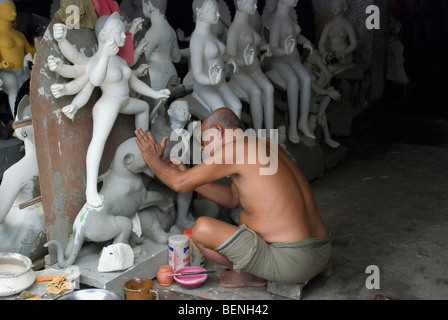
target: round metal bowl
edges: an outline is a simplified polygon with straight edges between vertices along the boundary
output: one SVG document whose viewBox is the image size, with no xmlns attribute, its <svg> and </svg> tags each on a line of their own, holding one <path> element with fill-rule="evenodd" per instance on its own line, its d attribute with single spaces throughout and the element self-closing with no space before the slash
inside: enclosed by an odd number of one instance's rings
<svg viewBox="0 0 448 320">
<path fill-rule="evenodd" d="M 18 253 L 1 252 L 0 255 L 0 296 L 8 296 L 16 294 L 28 288 L 34 283 L 36 276 L 34 271 L 32 268 L 32 262 L 28 257 Z"/>
<path fill-rule="evenodd" d="M 84 289 L 80 290 L 77 290 L 59 297 L 55 300 L 123 300 L 123 298 L 118 294 L 114 292 L 109 290 L 99 289 Z"/>
</svg>

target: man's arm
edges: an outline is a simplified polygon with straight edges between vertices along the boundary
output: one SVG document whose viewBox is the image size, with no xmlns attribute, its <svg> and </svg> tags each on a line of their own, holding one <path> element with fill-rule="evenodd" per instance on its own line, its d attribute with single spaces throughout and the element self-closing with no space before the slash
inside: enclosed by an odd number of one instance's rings
<svg viewBox="0 0 448 320">
<path fill-rule="evenodd" d="M 229 185 L 222 184 L 216 183 L 211 183 L 204 185 L 197 188 L 194 190 L 206 198 L 218 204 L 231 209 L 237 209 L 240 205 L 238 191 L 234 185 L 235 184 Z"/>
<path fill-rule="evenodd" d="M 160 180 L 174 191 L 181 193 L 185 193 L 193 191 L 199 187 L 208 184 L 235 173 L 235 168 L 232 164 L 217 164 L 213 163 L 207 164 L 203 162 L 188 170 L 181 172 L 171 166 L 162 160 L 166 144 L 168 137 L 165 137 L 160 144 L 156 142 L 152 134 L 148 131 L 144 132 L 140 127 L 135 133 L 137 137 L 136 141 L 142 153 L 143 158 L 146 163 Z M 215 157 L 222 157 L 222 153 L 216 150 Z M 225 163 L 225 158 L 220 162 Z"/>
</svg>

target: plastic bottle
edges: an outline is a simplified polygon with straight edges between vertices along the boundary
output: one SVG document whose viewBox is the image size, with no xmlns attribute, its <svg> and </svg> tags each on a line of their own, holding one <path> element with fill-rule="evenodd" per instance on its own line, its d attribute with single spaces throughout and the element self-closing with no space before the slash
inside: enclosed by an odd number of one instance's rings
<svg viewBox="0 0 448 320">
<path fill-rule="evenodd" d="M 205 268 L 205 258 L 191 238 L 191 229 L 193 228 L 188 228 L 183 231 L 183 234 L 189 237 L 190 249 L 190 263 L 189 261 L 190 266 L 195 266 Z"/>
</svg>

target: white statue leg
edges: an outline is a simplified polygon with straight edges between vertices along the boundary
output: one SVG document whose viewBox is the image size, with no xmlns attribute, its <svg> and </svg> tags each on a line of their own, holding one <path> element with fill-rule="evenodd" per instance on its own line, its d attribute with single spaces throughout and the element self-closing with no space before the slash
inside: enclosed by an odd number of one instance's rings
<svg viewBox="0 0 448 320">
<path fill-rule="evenodd" d="M 265 128 L 267 132 L 267 137 L 271 136 L 270 135 L 270 130 L 274 128 L 274 88 L 272 84 L 259 67 L 251 76 L 261 89 L 262 93 L 262 101 L 264 113 L 264 118 Z"/>
<path fill-rule="evenodd" d="M 14 117 L 14 111 L 15 103 L 18 92 L 20 88 L 19 79 L 17 75 L 12 71 L 5 71 L 5 70 L 0 72 L 0 77 L 3 82 L 3 87 L 4 91 L 8 94 L 8 97 L 11 113 Z"/>
<path fill-rule="evenodd" d="M 141 128 L 148 131 L 149 127 L 150 108 L 148 103 L 142 100 L 134 98 L 130 98 L 128 103 L 125 107 L 120 110 L 120 113 L 127 114 L 135 114 L 135 125 L 136 129 Z"/>
<path fill-rule="evenodd" d="M 262 93 L 256 82 L 252 78 L 252 77 L 246 74 L 240 72 L 234 75 L 232 79 L 249 95 L 251 114 L 253 127 L 257 133 L 259 129 L 262 129 L 263 123 L 262 100 Z"/>
<path fill-rule="evenodd" d="M 326 144 L 330 146 L 332 148 L 337 148 L 341 145 L 338 142 L 332 139 L 329 131 L 328 124 L 325 111 L 328 107 L 329 103 L 331 102 L 331 98 L 327 96 L 326 96 L 324 97 L 323 97 L 319 104 L 319 108 L 318 112 L 316 116 L 319 124 L 322 128 L 324 136 L 324 140 Z"/>
<path fill-rule="evenodd" d="M 235 94 L 227 83 L 223 83 L 223 84 L 219 86 L 219 91 L 226 104 L 226 106 L 234 112 L 238 117 L 239 118 L 241 118 L 242 104 L 238 97 Z"/>
<path fill-rule="evenodd" d="M 195 94 L 199 96 L 209 108 L 213 111 L 217 109 L 222 108 L 226 106 L 225 103 L 216 87 L 202 85 L 195 83 L 193 89 Z"/>
<path fill-rule="evenodd" d="M 289 116 L 289 123 L 288 136 L 289 140 L 293 143 L 299 143 L 300 140 L 297 127 L 298 113 L 299 86 L 299 81 L 296 74 L 292 69 L 290 65 L 281 63 L 273 63 L 272 67 L 282 78 L 285 82 L 287 87 L 286 86 L 288 104 Z"/>
<path fill-rule="evenodd" d="M 310 138 L 314 139 L 316 138 L 309 129 L 308 124 L 308 118 L 310 106 L 311 96 L 311 78 L 308 72 L 301 63 L 294 63 L 293 68 L 297 75 L 299 79 L 300 83 L 300 120 L 298 124 L 298 129 L 306 136 Z"/>
<path fill-rule="evenodd" d="M 177 193 L 177 218 L 175 224 L 178 227 L 183 230 L 184 229 L 192 227 L 195 221 L 193 220 L 188 218 L 188 210 L 193 196 L 193 192 L 190 192 L 186 193 Z"/>
<path fill-rule="evenodd" d="M 103 204 L 97 189 L 97 184 L 99 168 L 105 145 L 111 131 L 118 115 L 120 109 L 120 105 L 126 102 L 116 97 L 108 97 L 103 95 L 97 102 L 93 108 L 92 112 L 93 120 L 93 129 L 92 138 L 87 152 L 86 161 L 86 171 L 87 176 L 86 187 L 86 196 L 88 204 L 94 207 L 99 207 Z"/>
</svg>

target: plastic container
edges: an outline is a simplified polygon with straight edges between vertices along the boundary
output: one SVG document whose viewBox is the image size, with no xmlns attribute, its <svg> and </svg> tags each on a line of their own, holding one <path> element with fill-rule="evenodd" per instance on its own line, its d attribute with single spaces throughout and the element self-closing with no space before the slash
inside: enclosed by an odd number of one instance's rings
<svg viewBox="0 0 448 320">
<path fill-rule="evenodd" d="M 191 232 L 192 228 L 188 228 L 183 231 L 183 234 L 189 237 L 190 249 L 190 254 L 189 265 L 192 266 L 200 267 L 205 268 L 205 258 L 191 238 Z"/>
<path fill-rule="evenodd" d="M 162 286 L 166 287 L 171 285 L 174 279 L 172 275 L 174 273 L 173 268 L 169 265 L 163 265 L 159 267 L 157 274 L 157 279 L 159 283 L 160 286 Z"/>
<path fill-rule="evenodd" d="M 174 273 L 179 269 L 189 266 L 189 251 L 190 245 L 188 236 L 182 235 L 174 235 L 169 237 L 168 242 L 168 256 L 169 264 L 173 269 Z"/>
</svg>

